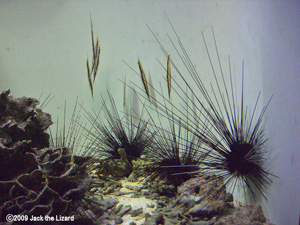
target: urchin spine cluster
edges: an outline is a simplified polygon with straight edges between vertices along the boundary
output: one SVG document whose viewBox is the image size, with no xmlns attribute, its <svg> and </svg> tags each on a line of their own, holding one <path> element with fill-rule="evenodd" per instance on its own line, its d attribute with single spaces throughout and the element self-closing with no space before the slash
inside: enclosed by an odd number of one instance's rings
<svg viewBox="0 0 300 225">
<path fill-rule="evenodd" d="M 186 107 L 186 112 L 181 111 L 178 106 L 170 101 L 170 90 L 168 91 L 169 98 L 160 93 L 156 89 L 156 95 L 158 95 L 164 100 L 156 102 L 155 110 L 161 115 L 168 117 L 170 112 L 175 108 L 178 112 L 172 114 L 171 120 L 197 137 L 199 145 L 197 150 L 201 156 L 199 162 L 199 173 L 208 173 L 217 174 L 224 182 L 222 189 L 226 187 L 233 192 L 240 187 L 244 193 L 250 191 L 250 197 L 256 201 L 260 194 L 266 199 L 265 190 L 269 187 L 272 182 L 272 177 L 277 177 L 266 169 L 267 139 L 264 134 L 263 123 L 264 116 L 270 101 L 264 106 L 260 113 L 257 113 L 257 107 L 259 100 L 260 92 L 255 103 L 254 110 L 250 112 L 244 101 L 244 64 L 243 62 L 241 100 L 239 105 L 233 89 L 233 82 L 230 61 L 229 57 L 229 63 L 230 85 L 226 83 L 213 29 L 212 30 L 213 38 L 220 74 L 220 78 L 218 78 L 215 66 L 213 65 L 211 55 L 203 34 L 203 39 L 216 85 L 210 84 L 211 89 L 208 89 L 204 84 L 201 77 L 197 72 L 189 56 L 173 26 L 179 47 L 169 38 L 185 67 L 188 74 L 192 79 L 197 88 L 195 89 L 192 84 L 188 82 L 187 75 L 179 70 L 179 66 L 174 63 L 165 49 L 150 28 L 149 28 L 158 42 L 163 52 L 167 58 L 167 67 L 164 67 L 167 73 L 168 90 L 171 78 L 173 85 L 172 89 L 178 99 L 183 100 Z M 172 78 L 170 74 L 170 63 L 181 78 L 181 82 Z M 161 161 L 167 160 L 166 156 L 161 155 Z M 191 91 L 191 97 L 187 94 L 186 90 Z M 194 118 L 198 122 L 193 122 L 190 118 Z M 165 149 L 158 150 L 162 153 Z M 193 103 L 190 105 L 186 104 L 189 102 Z M 213 94 L 208 94 L 210 90 Z M 185 147 L 181 145 L 181 150 Z M 155 108 L 150 106 L 151 109 Z M 164 128 L 158 128 L 164 130 Z"/>
</svg>

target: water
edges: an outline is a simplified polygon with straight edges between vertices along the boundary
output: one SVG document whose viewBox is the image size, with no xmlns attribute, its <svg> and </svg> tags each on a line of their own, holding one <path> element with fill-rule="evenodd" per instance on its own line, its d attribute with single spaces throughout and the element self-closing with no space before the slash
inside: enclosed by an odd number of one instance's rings
<svg viewBox="0 0 300 225">
<path fill-rule="evenodd" d="M 243 2 L 231 3 L 221 1 L 197 2 L 166 1 L 154 4 L 145 2 L 67 2 L 63 1 L 49 2 L 19 2 L 1 1 L 0 6 L 0 44 L 1 52 L 0 91 L 11 89 L 11 94 L 16 97 L 26 96 L 38 98 L 42 92 L 44 97 L 51 93 L 55 97 L 44 109 L 56 120 L 57 115 L 63 116 L 64 102 L 67 101 L 67 114 L 69 118 L 77 96 L 87 109 L 94 108 L 98 110 L 100 103 L 100 92 L 105 98 L 107 89 L 112 93 L 119 108 L 123 103 L 123 82 L 126 76 L 127 84 L 141 84 L 140 79 L 122 60 L 138 71 L 137 59 L 141 59 L 146 75 L 150 75 L 156 88 L 165 75 L 165 71 L 156 60 L 163 62 L 164 57 L 156 41 L 147 27 L 146 22 L 166 47 L 176 63 L 180 62 L 166 35 L 168 33 L 174 37 L 167 18 L 170 18 L 203 80 L 208 83 L 211 79 L 211 71 L 201 36 L 203 31 L 208 40 L 208 46 L 212 48 L 211 25 L 215 31 L 221 59 L 227 69 L 226 58 L 230 54 L 235 88 L 239 89 L 242 60 L 245 60 L 245 97 L 250 106 L 254 104 L 258 91 L 262 90 L 262 99 L 260 107 L 266 103 L 273 93 L 274 97 L 267 113 L 266 135 L 269 139 L 270 156 L 269 161 L 270 169 L 281 178 L 275 180 L 267 195 L 269 201 L 264 203 L 266 215 L 274 224 L 295 224 L 298 220 L 300 196 L 298 187 L 300 158 L 298 141 L 300 132 L 298 116 L 299 108 L 299 51 L 299 7 L 298 3 Z M 95 82 L 94 100 L 91 96 L 86 73 L 86 59 L 92 57 L 90 26 L 90 14 L 93 20 L 95 36 L 99 37 L 102 50 L 98 76 Z M 180 77 L 174 73 L 175 79 Z"/>
</svg>

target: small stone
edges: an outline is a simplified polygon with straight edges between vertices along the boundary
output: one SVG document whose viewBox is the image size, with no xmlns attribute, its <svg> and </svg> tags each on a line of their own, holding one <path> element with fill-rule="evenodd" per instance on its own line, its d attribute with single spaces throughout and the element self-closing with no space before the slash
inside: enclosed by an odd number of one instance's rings
<svg viewBox="0 0 300 225">
<path fill-rule="evenodd" d="M 108 209 L 109 209 L 116 205 L 118 202 L 117 200 L 111 199 L 105 199 L 106 201 L 102 204 Z"/>
<path fill-rule="evenodd" d="M 123 206 L 123 204 L 119 204 L 119 206 L 118 204 L 114 211 L 114 213 L 117 213 L 115 214 L 119 213 Z"/>
<path fill-rule="evenodd" d="M 160 201 L 158 201 L 157 204 L 157 206 L 160 206 L 160 208 L 165 207 L 168 205 L 164 202 Z"/>
<path fill-rule="evenodd" d="M 131 215 L 133 217 L 135 217 L 143 213 L 143 208 L 139 208 L 135 210 L 132 210 Z"/>
<path fill-rule="evenodd" d="M 196 202 L 195 200 L 195 196 L 193 196 L 189 194 L 184 193 L 182 194 L 175 200 L 174 204 L 175 206 L 177 205 L 181 205 L 181 204 L 185 206 L 186 208 L 190 208 L 194 206 Z"/>
<path fill-rule="evenodd" d="M 120 196 L 129 194 L 130 192 L 117 191 L 115 192 L 114 193 L 115 196 Z"/>
<path fill-rule="evenodd" d="M 142 195 L 145 196 L 149 196 L 151 194 L 149 190 L 142 190 Z"/>
<path fill-rule="evenodd" d="M 103 192 L 104 195 L 110 194 L 110 193 L 114 192 L 114 187 L 110 187 L 108 188 L 104 191 Z"/>
<path fill-rule="evenodd" d="M 131 210 L 131 206 L 129 205 L 125 205 L 127 206 L 124 206 L 118 214 L 121 218 L 122 217 Z"/>
<path fill-rule="evenodd" d="M 109 218 L 107 219 L 111 220 L 115 220 L 121 218 L 120 216 L 114 214 L 107 217 Z M 109 214 L 113 212 L 107 211 L 108 214 L 109 212 Z"/>
<path fill-rule="evenodd" d="M 147 207 L 150 208 L 154 208 L 156 206 L 153 204 L 147 204 Z"/>
<path fill-rule="evenodd" d="M 172 218 L 173 219 L 177 217 L 179 215 L 177 213 L 171 212 L 164 212 L 164 215 L 168 217 L 168 218 Z"/>
<path fill-rule="evenodd" d="M 136 225 L 136 223 L 134 222 L 130 222 L 130 224 L 128 225 Z"/>
<path fill-rule="evenodd" d="M 133 195 L 133 197 L 141 197 L 142 195 L 142 193 L 140 192 L 135 192 Z"/>
<path fill-rule="evenodd" d="M 129 176 L 127 180 L 131 182 L 136 182 L 138 178 L 138 176 L 134 170 Z"/>
<path fill-rule="evenodd" d="M 232 214 L 222 218 L 218 219 L 215 224 L 218 225 L 229 224 L 269 224 L 266 219 L 263 213 L 262 208 L 260 205 L 245 205 L 247 206 L 240 207 L 236 209 L 236 211 Z"/>
<path fill-rule="evenodd" d="M 214 223 L 214 221 L 196 221 L 194 222 L 190 222 L 187 224 L 192 225 L 213 225 Z"/>
<path fill-rule="evenodd" d="M 166 196 L 160 196 L 159 201 L 165 202 L 165 203 L 169 202 L 169 198 Z"/>
<path fill-rule="evenodd" d="M 163 207 L 161 205 L 157 205 L 157 209 L 161 209 Z"/>
<path fill-rule="evenodd" d="M 217 202 L 203 202 L 205 203 L 201 203 L 197 205 L 196 205 L 187 212 L 190 215 L 194 217 L 198 217 L 202 219 L 203 219 L 206 217 L 209 219 L 218 214 L 219 213 L 221 213 L 218 211 L 222 211 L 220 207 L 219 209 Z"/>
<path fill-rule="evenodd" d="M 160 195 L 158 193 L 154 193 L 150 195 L 149 198 L 149 199 L 156 200 L 154 199 L 159 199 Z"/>
<path fill-rule="evenodd" d="M 123 223 L 123 219 L 121 218 L 117 218 L 116 220 L 115 218 L 115 223 L 118 224 L 122 224 Z"/>
<path fill-rule="evenodd" d="M 152 215 L 148 213 L 145 213 L 144 216 L 146 218 L 150 218 Z"/>
<path fill-rule="evenodd" d="M 140 192 L 141 191 L 143 187 L 141 186 L 127 185 L 125 185 L 125 188 L 135 191 Z"/>
<path fill-rule="evenodd" d="M 162 214 L 160 213 L 158 214 L 156 214 L 150 217 L 146 217 L 145 223 L 143 224 L 148 225 L 152 225 L 165 224 L 165 220 Z"/>
<path fill-rule="evenodd" d="M 228 202 L 233 202 L 233 195 L 231 193 L 227 193 L 225 198 L 225 202 L 230 203 Z"/>
</svg>

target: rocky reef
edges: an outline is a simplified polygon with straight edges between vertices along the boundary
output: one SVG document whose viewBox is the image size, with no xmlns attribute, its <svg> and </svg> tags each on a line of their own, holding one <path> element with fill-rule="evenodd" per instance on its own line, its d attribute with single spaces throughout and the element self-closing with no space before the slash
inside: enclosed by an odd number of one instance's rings
<svg viewBox="0 0 300 225">
<path fill-rule="evenodd" d="M 140 171 L 145 169 L 145 165 L 152 165 L 145 159 L 133 160 L 133 171 L 130 176 L 121 178 L 112 175 L 108 177 L 103 176 L 102 162 L 95 162 L 91 171 L 91 175 L 94 181 L 91 191 L 94 196 L 105 196 L 107 200 L 112 202 L 113 207 L 110 208 L 104 224 L 155 225 L 171 224 L 182 225 L 221 225 L 230 224 L 237 225 L 241 224 L 250 225 L 271 225 L 264 216 L 261 206 L 257 204 L 253 205 L 237 206 L 234 203 L 233 195 L 224 190 L 217 196 L 210 195 L 223 186 L 222 179 L 215 176 L 211 176 L 207 175 L 197 176 L 186 181 L 177 187 L 168 183 L 167 180 L 157 179 L 153 181 L 145 179 Z"/>
<path fill-rule="evenodd" d="M 20 98 L 15 98 L 10 95 L 10 90 L 0 93 L 0 157 L 1 161 L 0 166 L 0 221 L 4 223 L 8 214 L 33 216 L 46 215 L 74 216 L 74 220 L 80 217 L 76 211 L 78 203 L 84 199 L 85 193 L 89 186 L 91 181 L 85 170 L 85 165 L 89 159 L 73 155 L 71 150 L 65 147 L 53 149 L 49 149 L 49 136 L 46 131 L 52 123 L 51 116 L 40 109 L 36 107 L 39 103 L 36 99 L 24 97 Z M 29 221 L 23 221 L 24 223 L 29 224 Z"/>
<path fill-rule="evenodd" d="M 49 147 L 49 136 L 46 131 L 52 123 L 50 115 L 37 108 L 39 102 L 32 98 L 15 98 L 11 96 L 9 90 L 0 93 L 0 224 L 9 224 L 6 219 L 7 214 L 33 216 L 61 216 L 70 220 L 73 224 L 95 224 L 108 225 L 123 224 L 136 225 L 140 224 L 149 225 L 171 224 L 190 225 L 221 225 L 226 224 L 265 225 L 269 224 L 264 215 L 261 206 L 257 205 L 235 206 L 233 196 L 225 191 L 220 192 L 218 196 L 206 198 L 213 192 L 223 186 L 222 179 L 206 175 L 193 177 L 176 187 L 163 179 L 147 180 L 144 176 L 152 163 L 144 157 L 139 158 L 129 163 L 124 149 L 117 150 L 121 158 L 108 161 L 100 161 L 91 157 L 76 156 L 68 146 L 61 146 Z M 62 224 L 67 222 L 57 221 L 52 222 L 38 221 L 14 221 L 14 224 Z"/>
</svg>

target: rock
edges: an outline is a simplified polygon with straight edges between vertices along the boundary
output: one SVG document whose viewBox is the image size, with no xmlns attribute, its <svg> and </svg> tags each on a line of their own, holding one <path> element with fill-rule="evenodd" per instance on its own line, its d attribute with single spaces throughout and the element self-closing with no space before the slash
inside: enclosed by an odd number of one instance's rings
<svg viewBox="0 0 300 225">
<path fill-rule="evenodd" d="M 106 198 L 106 200 L 105 198 L 101 204 L 105 206 L 106 209 L 109 209 L 116 205 L 118 202 L 117 200 L 110 198 Z"/>
<path fill-rule="evenodd" d="M 231 193 L 227 193 L 225 198 L 225 202 L 229 203 L 233 202 L 233 195 Z"/>
<path fill-rule="evenodd" d="M 149 190 L 142 190 L 142 195 L 145 196 L 149 196 L 151 194 Z"/>
<path fill-rule="evenodd" d="M 119 147 L 118 152 L 120 156 L 120 159 L 115 159 L 102 161 L 102 163 L 99 167 L 98 173 L 101 174 L 105 175 L 103 176 L 110 175 L 116 177 L 122 177 L 130 175 L 133 170 L 133 168 L 131 164 L 128 160 L 126 154 L 126 152 L 124 148 L 120 148 Z"/>
<path fill-rule="evenodd" d="M 69 206 L 73 201 L 77 201 L 83 198 L 82 194 L 89 184 L 88 178 L 87 176 L 79 179 L 75 176 L 67 176 L 72 171 L 67 162 L 64 167 L 56 167 L 57 164 L 51 164 L 52 161 L 48 161 L 44 163 L 42 152 L 38 152 L 42 155 L 35 155 L 32 153 L 28 153 L 29 155 L 33 155 L 35 159 L 35 164 L 39 164 L 39 169 L 34 169 L 28 174 L 22 174 L 14 181 L 8 182 L 14 184 L 13 186 L 9 187 L 7 181 L 0 181 L 0 188 L 11 188 L 6 192 L 11 194 L 3 199 L 8 200 L 10 207 L 5 202 L 0 207 L 0 213 L 3 217 L 8 213 L 12 213 L 11 208 L 12 208 L 11 203 L 15 201 L 17 211 L 13 211 L 14 214 L 19 214 L 23 212 L 29 212 L 29 215 L 36 213 L 40 213 L 42 215 L 48 214 L 53 215 L 65 215 Z M 59 150 L 57 155 L 58 159 L 54 162 L 60 163 L 64 156 Z M 55 152 L 52 150 L 47 150 L 46 152 Z M 37 207 L 37 205 L 44 205 L 44 207 Z M 3 193 L 2 189 L 0 193 Z"/>
<path fill-rule="evenodd" d="M 147 196 L 146 197 L 152 200 L 155 200 L 159 199 L 160 195 L 157 193 L 151 193 L 151 195 Z"/>
<path fill-rule="evenodd" d="M 131 206 L 129 205 L 125 205 L 127 206 L 124 206 L 118 214 L 121 218 L 122 217 L 131 210 Z"/>
<path fill-rule="evenodd" d="M 153 204 L 147 204 L 147 207 L 150 208 L 154 208 L 156 206 Z"/>
<path fill-rule="evenodd" d="M 196 203 L 196 200 L 197 200 L 199 199 L 197 197 L 190 195 L 186 193 L 183 193 L 174 201 L 173 206 L 179 205 L 183 205 L 184 207 L 189 208 L 193 207 Z M 199 202 L 198 200 L 197 203 L 198 202 Z"/>
<path fill-rule="evenodd" d="M 114 211 L 114 213 L 117 213 L 115 214 L 119 213 L 123 206 L 123 204 L 119 204 L 119 206 L 118 204 Z"/>
<path fill-rule="evenodd" d="M 10 90 L 6 90 L 0 94 L 0 146 L 3 146 L 11 148 L 20 141 L 25 140 L 30 141 L 32 147 L 40 149 L 44 148 L 49 146 L 49 134 L 45 132 L 52 123 L 50 114 L 44 113 L 36 107 L 39 103 L 37 99 L 24 97 L 20 98 L 15 98 L 10 95 Z"/>
<path fill-rule="evenodd" d="M 145 223 L 142 224 L 144 225 L 154 225 L 165 224 L 165 220 L 163 216 L 163 214 L 159 213 L 161 214 L 156 214 L 150 217 L 146 217 Z"/>
<path fill-rule="evenodd" d="M 162 208 L 162 207 L 166 207 L 168 205 L 166 203 L 161 201 L 157 201 L 157 207 Z"/>
<path fill-rule="evenodd" d="M 135 169 L 129 176 L 127 179 L 128 181 L 132 182 L 136 182 L 138 179 L 140 175 L 139 174 Z"/>
<path fill-rule="evenodd" d="M 121 218 L 117 218 L 119 219 L 115 219 L 116 224 L 122 224 L 123 223 L 123 219 Z"/>
<path fill-rule="evenodd" d="M 196 205 L 187 212 L 187 214 L 192 216 L 195 217 L 203 218 L 206 217 L 211 218 L 217 214 L 217 211 L 212 203 L 208 202 L 204 202 L 206 203 L 201 203 Z"/>
<path fill-rule="evenodd" d="M 157 186 L 156 192 L 160 195 L 164 195 L 170 197 L 172 197 L 176 195 L 176 187 L 173 185 L 171 185 L 161 184 Z"/>
<path fill-rule="evenodd" d="M 21 98 L 14 98 L 9 95 L 9 90 L 0 94 L 0 160 L 0 223 L 4 221 L 7 214 L 20 215 L 45 215 L 54 216 L 56 215 L 67 216 L 75 215 L 75 224 L 100 224 L 100 220 L 104 217 L 111 203 L 104 206 L 97 202 L 90 199 L 89 191 L 91 187 L 91 179 L 87 173 L 86 167 L 91 157 L 73 156 L 73 150 L 64 146 L 49 148 L 49 135 L 45 132 L 52 123 L 51 116 L 36 107 L 39 103 L 36 99 L 23 97 Z M 58 222 L 54 224 L 62 224 Z"/>
<path fill-rule="evenodd" d="M 131 211 L 131 216 L 134 217 L 135 217 L 143 213 L 143 208 L 139 208 Z"/>
<path fill-rule="evenodd" d="M 215 219 L 213 219 L 209 221 L 195 221 L 197 222 L 191 221 L 186 224 L 188 225 L 214 225 L 215 221 Z"/>
<path fill-rule="evenodd" d="M 12 171 L 5 177 L 6 181 L 1 176 L 0 185 L 1 200 L 0 211 L 0 220 L 5 222 L 5 216 L 11 213 L 15 215 L 21 214 L 34 215 L 48 215 L 52 216 L 59 215 L 65 216 L 70 215 L 70 208 L 72 208 L 85 198 L 85 193 L 89 188 L 91 180 L 85 171 L 85 160 L 74 159 L 69 149 L 65 148 L 51 149 L 32 149 L 27 141 L 19 141 L 17 146 L 24 146 L 20 149 L 16 147 L 11 153 L 11 149 L 5 149 L 1 148 L 0 152 L 8 152 L 7 156 L 10 161 L 1 165 L 4 171 Z M 77 215 L 86 216 L 78 213 L 83 212 L 89 209 L 86 209 L 76 207 Z M 20 169 L 14 170 L 19 166 L 24 169 L 22 174 Z M 15 167 L 11 167 L 14 163 L 18 163 Z"/>
<path fill-rule="evenodd" d="M 134 222 L 130 222 L 130 224 L 128 225 L 136 225 L 136 223 Z"/>
<path fill-rule="evenodd" d="M 140 192 L 134 192 L 134 195 L 133 193 L 132 197 L 137 198 L 141 197 L 142 195 L 142 193 Z"/>
<path fill-rule="evenodd" d="M 125 188 L 135 191 L 139 192 L 144 188 L 142 186 L 130 185 L 125 185 Z"/>
<path fill-rule="evenodd" d="M 116 196 L 119 196 L 131 194 L 138 194 L 136 192 L 128 191 L 130 192 L 121 191 L 118 191 L 114 192 L 115 197 Z"/>
<path fill-rule="evenodd" d="M 238 225 L 242 224 L 245 225 L 266 225 L 271 223 L 267 223 L 267 221 L 263 213 L 262 208 L 260 205 L 248 205 L 246 206 L 240 207 L 236 209 L 236 211 L 232 214 L 225 217 L 221 218 L 216 221 L 215 225 L 223 225 L 227 224 Z"/>
<path fill-rule="evenodd" d="M 182 193 L 191 194 L 195 195 L 204 199 L 209 199 L 207 198 L 214 199 L 225 199 L 226 192 L 225 191 L 223 187 L 223 185 L 222 178 L 217 176 L 203 175 L 204 176 L 200 176 L 193 178 L 192 178 L 183 183 L 182 185 L 177 188 L 178 193 Z"/>
<path fill-rule="evenodd" d="M 193 194 L 191 193 L 197 194 L 199 193 L 201 185 L 205 184 L 206 183 L 206 179 L 203 179 L 203 177 L 196 177 L 188 180 L 181 185 L 177 188 L 178 193 Z"/>
</svg>

